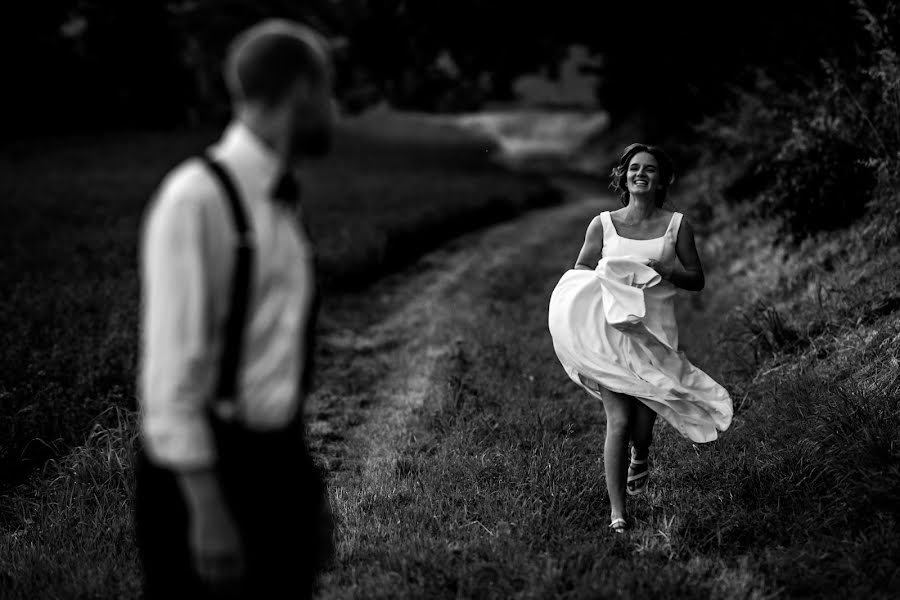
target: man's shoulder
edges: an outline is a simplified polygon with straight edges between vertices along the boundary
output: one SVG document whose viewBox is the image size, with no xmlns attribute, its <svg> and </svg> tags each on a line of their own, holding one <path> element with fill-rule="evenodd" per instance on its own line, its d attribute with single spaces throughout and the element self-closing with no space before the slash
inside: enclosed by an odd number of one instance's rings
<svg viewBox="0 0 900 600">
<path fill-rule="evenodd" d="M 148 216 L 158 219 L 166 216 L 170 218 L 183 218 L 191 214 L 197 214 L 209 205 L 217 200 L 218 191 L 216 182 L 208 168 L 199 157 L 195 156 L 184 160 L 167 173 L 156 190 L 148 208 Z"/>
<path fill-rule="evenodd" d="M 201 202 L 215 196 L 216 186 L 214 179 L 208 168 L 200 158 L 195 156 L 184 160 L 167 173 L 160 184 L 155 195 L 155 199 L 160 202 L 185 203 L 194 203 Z"/>
</svg>

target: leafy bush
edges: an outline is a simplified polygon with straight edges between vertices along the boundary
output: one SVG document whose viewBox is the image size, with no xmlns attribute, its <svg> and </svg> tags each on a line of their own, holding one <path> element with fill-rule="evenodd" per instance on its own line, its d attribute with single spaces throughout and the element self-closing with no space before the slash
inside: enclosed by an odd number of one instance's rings
<svg viewBox="0 0 900 600">
<path fill-rule="evenodd" d="M 766 216 L 780 216 L 789 232 L 801 238 L 818 231 L 838 229 L 863 215 L 874 184 L 874 179 L 870 170 L 866 168 L 865 161 L 868 157 L 865 150 L 843 139 L 834 131 L 800 130 L 790 138 L 776 158 L 766 169 L 771 178 L 771 187 L 762 194 L 760 207 Z"/>
<path fill-rule="evenodd" d="M 723 186 L 722 195 L 731 202 L 751 202 L 758 218 L 778 218 L 783 232 L 797 242 L 816 233 L 845 227 L 874 207 L 882 210 L 889 204 L 900 175 L 900 61 L 893 45 L 899 33 L 894 5 L 888 5 L 877 14 L 860 1 L 855 2 L 859 32 L 859 56 L 848 64 L 823 59 L 820 70 L 799 86 L 776 83 L 760 72 L 750 89 L 736 90 L 732 107 L 700 124 L 698 129 L 706 141 L 705 162 L 724 162 L 730 166 L 728 182 Z"/>
</svg>

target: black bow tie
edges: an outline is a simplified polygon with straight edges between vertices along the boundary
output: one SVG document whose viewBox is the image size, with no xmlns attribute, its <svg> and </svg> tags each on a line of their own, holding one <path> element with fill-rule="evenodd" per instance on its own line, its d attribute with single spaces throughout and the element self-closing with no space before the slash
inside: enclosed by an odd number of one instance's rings
<svg viewBox="0 0 900 600">
<path fill-rule="evenodd" d="M 271 192 L 271 197 L 292 209 L 296 208 L 300 202 L 301 192 L 301 187 L 299 182 L 291 171 L 284 171 L 279 175 Z"/>
<path fill-rule="evenodd" d="M 281 204 L 297 215 L 299 209 L 299 223 L 308 239 L 312 239 L 310 232 L 308 220 L 308 216 L 303 214 L 301 202 L 301 186 L 299 181 L 291 171 L 284 171 L 278 177 L 270 193 L 272 199 Z"/>
</svg>

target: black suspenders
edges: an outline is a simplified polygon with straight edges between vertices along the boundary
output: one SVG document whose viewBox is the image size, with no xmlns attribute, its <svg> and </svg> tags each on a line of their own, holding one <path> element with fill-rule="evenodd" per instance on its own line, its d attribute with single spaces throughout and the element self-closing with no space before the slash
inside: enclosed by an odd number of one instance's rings
<svg viewBox="0 0 900 600">
<path fill-rule="evenodd" d="M 219 182 L 225 193 L 238 239 L 229 308 L 226 316 L 224 345 L 221 357 L 214 401 L 216 407 L 224 413 L 235 413 L 236 407 L 237 376 L 239 371 L 250 291 L 254 244 L 247 217 L 237 189 L 232 178 L 222 164 L 208 154 L 203 154 L 201 158 Z M 308 312 L 304 339 L 300 341 L 304 346 L 304 363 L 301 367 L 301 375 L 298 392 L 303 399 L 310 389 L 314 370 L 315 328 L 320 299 L 314 273 L 311 305 Z"/>
<path fill-rule="evenodd" d="M 237 388 L 236 382 L 242 350 L 250 288 L 254 246 L 246 215 L 238 192 L 231 177 L 220 163 L 208 154 L 204 154 L 201 158 L 219 182 L 225 192 L 238 240 L 235 256 L 235 264 L 232 282 L 229 310 L 226 316 L 224 345 L 221 357 L 214 401 L 218 403 L 234 402 Z"/>
</svg>

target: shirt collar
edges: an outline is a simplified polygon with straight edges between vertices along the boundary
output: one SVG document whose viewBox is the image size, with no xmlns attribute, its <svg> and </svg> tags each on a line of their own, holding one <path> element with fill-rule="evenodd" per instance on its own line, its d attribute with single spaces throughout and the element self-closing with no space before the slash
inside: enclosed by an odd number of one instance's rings
<svg viewBox="0 0 900 600">
<path fill-rule="evenodd" d="M 260 179 L 266 189 L 270 188 L 275 181 L 280 164 L 277 154 L 270 148 L 240 120 L 234 120 L 228 125 L 219 142 L 218 149 L 222 156 L 232 162 L 234 166 Z"/>
</svg>

